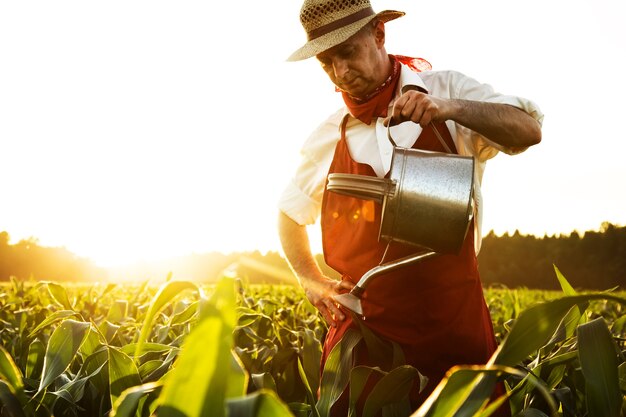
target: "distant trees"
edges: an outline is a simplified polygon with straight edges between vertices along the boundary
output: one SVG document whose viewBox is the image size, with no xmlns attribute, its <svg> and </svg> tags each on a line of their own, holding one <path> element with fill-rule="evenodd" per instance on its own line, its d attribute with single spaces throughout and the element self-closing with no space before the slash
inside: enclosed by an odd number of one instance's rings
<svg viewBox="0 0 626 417">
<path fill-rule="evenodd" d="M 553 266 L 556 265 L 575 288 L 584 289 L 605 290 L 618 286 L 626 290 L 626 227 L 619 227 L 609 223 L 603 223 L 600 231 L 588 231 L 582 236 L 575 231 L 567 236 L 538 237 L 523 234 L 517 231 L 512 235 L 497 236 L 492 232 L 485 237 L 478 260 L 481 279 L 485 285 L 504 285 L 511 288 L 520 287 L 543 289 L 559 289 Z M 112 279 L 117 280 L 139 280 L 165 278 L 170 271 L 176 278 L 206 282 L 213 282 L 228 271 L 252 283 L 287 284 L 297 282 L 289 270 L 288 264 L 278 252 L 262 253 L 258 251 L 226 254 L 215 252 L 185 256 L 146 264 L 140 264 L 117 270 L 106 270 L 95 266 L 91 261 L 76 256 L 64 248 L 41 247 L 34 238 L 22 240 L 12 246 L 10 240 L 8 232 L 0 232 L 0 281 L 7 281 L 11 275 L 23 280 L 31 278 L 39 280 L 76 281 Z M 322 255 L 316 255 L 324 274 L 337 278 L 338 274 L 325 264 Z"/>
<path fill-rule="evenodd" d="M 64 248 L 50 247 L 42 247 L 35 238 L 24 239 L 13 245 L 9 244 L 10 236 L 5 230 L 0 235 L 0 281 L 8 281 L 11 276 L 24 280 L 32 277 L 39 280 L 70 281 L 103 279 L 107 272 L 95 266 L 90 260 L 78 257 L 71 252 Z"/>
<path fill-rule="evenodd" d="M 620 227 L 604 222 L 600 231 L 588 231 L 581 237 L 576 231 L 569 235 L 538 238 L 534 236 L 521 235 L 517 230 L 513 235 L 506 234 L 500 237 L 491 232 L 483 240 L 482 248 L 478 258 L 481 279 L 485 285 L 503 284 L 509 287 L 517 287 L 522 286 L 541 289 L 560 289 L 554 270 L 553 265 L 557 266 L 570 283 L 576 288 L 585 289 L 605 290 L 618 286 L 626 290 L 626 227 Z"/>
</svg>

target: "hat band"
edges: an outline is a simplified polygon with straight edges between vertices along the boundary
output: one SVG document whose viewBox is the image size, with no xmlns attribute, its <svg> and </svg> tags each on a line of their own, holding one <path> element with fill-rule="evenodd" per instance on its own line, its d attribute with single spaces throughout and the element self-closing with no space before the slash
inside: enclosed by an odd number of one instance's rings
<svg viewBox="0 0 626 417">
<path fill-rule="evenodd" d="M 368 7 L 352 14 L 307 32 L 307 36 L 309 41 L 313 40 L 335 30 L 348 25 L 356 22 L 368 16 L 375 14 L 374 10 L 370 7 Z"/>
</svg>

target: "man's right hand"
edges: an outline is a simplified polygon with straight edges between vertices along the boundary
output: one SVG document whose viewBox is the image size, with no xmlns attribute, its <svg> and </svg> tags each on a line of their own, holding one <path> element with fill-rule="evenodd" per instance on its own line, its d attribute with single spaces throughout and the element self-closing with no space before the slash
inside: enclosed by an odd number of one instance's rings
<svg viewBox="0 0 626 417">
<path fill-rule="evenodd" d="M 345 320 L 345 313 L 339 304 L 334 300 L 333 296 L 350 291 L 355 286 L 352 282 L 345 280 L 338 281 L 327 277 L 319 279 L 301 279 L 301 284 L 307 298 L 320 312 L 322 316 L 329 325 L 333 327 L 337 327 L 337 322 Z"/>
<path fill-rule="evenodd" d="M 300 225 L 281 212 L 278 221 L 279 234 L 285 255 L 292 269 L 298 278 L 307 298 L 320 312 L 327 323 L 336 328 L 337 322 L 345 319 L 345 314 L 333 298 L 333 295 L 337 295 L 350 290 L 354 287 L 353 283 L 347 280 L 338 281 L 325 276 L 321 271 L 311 252 L 306 226 Z"/>
</svg>

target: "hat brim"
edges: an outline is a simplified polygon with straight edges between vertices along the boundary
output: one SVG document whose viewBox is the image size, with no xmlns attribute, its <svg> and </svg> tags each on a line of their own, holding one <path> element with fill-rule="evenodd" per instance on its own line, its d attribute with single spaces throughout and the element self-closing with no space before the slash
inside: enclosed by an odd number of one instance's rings
<svg viewBox="0 0 626 417">
<path fill-rule="evenodd" d="M 300 48 L 287 58 L 287 61 L 298 61 L 310 58 L 335 46 L 340 44 L 350 38 L 371 21 L 377 18 L 387 22 L 396 19 L 405 15 L 403 11 L 385 10 L 357 21 L 351 24 L 321 36 L 310 41 Z"/>
</svg>

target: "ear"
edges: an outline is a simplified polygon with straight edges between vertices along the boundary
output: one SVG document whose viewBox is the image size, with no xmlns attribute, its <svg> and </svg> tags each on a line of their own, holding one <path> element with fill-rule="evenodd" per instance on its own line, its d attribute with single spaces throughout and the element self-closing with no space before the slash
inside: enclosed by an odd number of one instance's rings
<svg viewBox="0 0 626 417">
<path fill-rule="evenodd" d="M 384 23 L 382 20 L 378 20 L 374 23 L 373 28 L 373 32 L 376 43 L 379 48 L 383 47 L 385 43 L 385 28 Z"/>
</svg>

